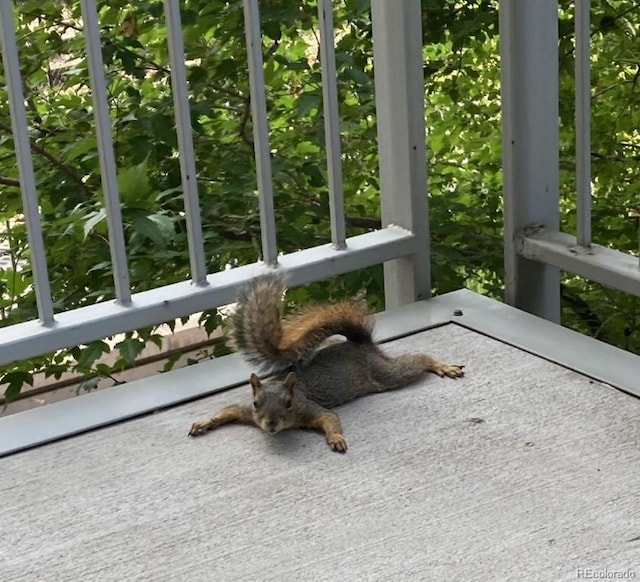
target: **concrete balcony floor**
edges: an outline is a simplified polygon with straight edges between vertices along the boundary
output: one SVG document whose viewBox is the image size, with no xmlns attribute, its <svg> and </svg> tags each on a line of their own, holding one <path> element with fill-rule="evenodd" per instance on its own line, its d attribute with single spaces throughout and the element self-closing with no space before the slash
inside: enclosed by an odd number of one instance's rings
<svg viewBox="0 0 640 582">
<path fill-rule="evenodd" d="M 191 423 L 248 394 L 247 385 L 0 459 L 0 580 L 19 582 L 103 581 L 412 580 L 574 580 L 609 571 L 640 577 L 640 399 L 461 325 L 451 323 L 391 341 L 384 347 L 390 352 L 425 351 L 445 361 L 465 364 L 467 375 L 458 381 L 431 376 L 401 391 L 366 397 L 338 409 L 350 447 L 346 456 L 331 452 L 320 434 L 295 430 L 270 437 L 248 426 L 226 426 L 194 440 L 185 436 Z"/>
</svg>

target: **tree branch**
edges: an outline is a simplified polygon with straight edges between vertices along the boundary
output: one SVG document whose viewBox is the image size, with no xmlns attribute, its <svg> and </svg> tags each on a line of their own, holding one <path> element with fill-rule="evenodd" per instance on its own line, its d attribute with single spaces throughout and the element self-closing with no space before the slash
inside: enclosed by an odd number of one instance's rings
<svg viewBox="0 0 640 582">
<path fill-rule="evenodd" d="M 11 178 L 0 176 L 0 184 L 3 185 L 16 187 L 20 188 L 20 184 L 19 180 L 18 180 Z"/>
<path fill-rule="evenodd" d="M 382 228 L 381 219 L 376 217 L 345 216 L 345 220 L 348 226 L 355 228 L 362 228 L 378 230 Z"/>
<path fill-rule="evenodd" d="M 33 150 L 49 161 L 55 166 L 66 174 L 87 194 L 93 195 L 93 191 L 85 184 L 81 176 L 72 168 L 67 165 L 52 154 L 47 151 L 31 137 L 29 137 L 30 143 Z M 0 129 L 12 133 L 12 128 L 4 124 L 0 124 Z"/>
<path fill-rule="evenodd" d="M 253 141 L 246 133 L 246 127 L 248 123 L 250 116 L 250 99 L 251 98 L 247 97 L 245 103 L 245 107 L 240 120 L 240 127 L 238 131 L 238 135 L 245 144 L 252 148 L 254 147 Z"/>
</svg>

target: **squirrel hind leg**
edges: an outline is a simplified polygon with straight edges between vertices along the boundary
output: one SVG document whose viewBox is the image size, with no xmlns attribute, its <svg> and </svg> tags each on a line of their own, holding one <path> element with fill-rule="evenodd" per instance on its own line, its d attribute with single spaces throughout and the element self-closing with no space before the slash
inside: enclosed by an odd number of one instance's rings
<svg viewBox="0 0 640 582">
<path fill-rule="evenodd" d="M 406 354 L 395 357 L 391 356 L 385 357 L 384 364 L 373 369 L 374 378 L 388 390 L 400 389 L 418 380 L 427 372 L 433 373 L 441 377 L 458 378 L 464 375 L 464 366 L 445 364 L 426 354 Z"/>
<path fill-rule="evenodd" d="M 425 371 L 433 373 L 441 377 L 458 378 L 464 376 L 464 365 L 454 364 L 448 364 L 441 362 L 426 354 L 419 354 L 418 357 L 423 365 Z"/>
</svg>

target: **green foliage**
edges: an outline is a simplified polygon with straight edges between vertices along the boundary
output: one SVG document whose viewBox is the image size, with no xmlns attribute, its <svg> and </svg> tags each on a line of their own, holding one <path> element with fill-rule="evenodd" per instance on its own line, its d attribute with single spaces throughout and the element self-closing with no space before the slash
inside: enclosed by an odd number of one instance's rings
<svg viewBox="0 0 640 582">
<path fill-rule="evenodd" d="M 502 292 L 502 191 L 497 1 L 491 0 L 423 2 L 424 66 L 429 152 L 430 209 L 435 293 L 465 286 L 500 298 Z M 107 231 L 79 1 L 22 0 L 16 12 L 20 57 L 55 309 L 66 310 L 114 298 Z M 100 23 L 125 236 L 134 293 L 189 278 L 189 264 L 162 1 L 99 1 Z M 261 252 L 242 2 L 214 0 L 187 0 L 181 4 L 195 152 L 208 271 L 212 272 L 255 261 Z M 279 250 L 287 252 L 329 241 L 329 218 L 315 2 L 291 3 L 263 0 L 261 10 Z M 596 241 L 630 252 L 638 252 L 637 223 L 627 218 L 627 208 L 637 208 L 640 184 L 637 179 L 640 117 L 638 82 L 640 6 L 630 0 L 593 1 L 593 114 L 594 234 Z M 336 49 L 348 235 L 365 232 L 379 225 L 379 193 L 370 12 L 367 0 L 335 1 Z M 0 326 L 36 318 L 31 269 L 6 99 L 0 101 L 0 243 L 9 250 L 9 266 L 0 267 Z M 640 352 L 636 300 L 573 277 L 564 278 L 565 320 L 571 326 Z M 96 362 L 111 347 L 102 341 L 15 364 L 0 371 L 0 382 L 8 385 L 5 395 L 9 400 L 39 371 L 55 377 L 72 368 L 92 378 L 108 376 L 132 364 L 146 340 L 160 341 L 152 329 L 129 334 L 114 347 L 120 356 L 112 369 Z M 573 15 L 571 9 L 560 12 L 562 215 L 565 230 L 575 229 L 573 106 Z M 383 309 L 381 268 L 377 267 L 291 292 L 290 299 L 299 303 L 357 293 L 365 287 L 375 308 Z M 206 313 L 201 321 L 209 333 L 221 322 L 217 313 Z M 200 355 L 209 358 L 225 350 L 222 345 Z"/>
</svg>

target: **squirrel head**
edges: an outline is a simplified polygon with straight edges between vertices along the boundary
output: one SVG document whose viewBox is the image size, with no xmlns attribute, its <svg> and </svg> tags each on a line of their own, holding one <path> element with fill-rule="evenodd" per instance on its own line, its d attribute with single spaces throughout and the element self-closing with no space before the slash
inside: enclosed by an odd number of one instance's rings
<svg viewBox="0 0 640 582">
<path fill-rule="evenodd" d="M 296 417 L 296 387 L 297 379 L 295 373 L 291 372 L 282 380 L 269 379 L 262 382 L 255 373 L 251 375 L 250 382 L 253 393 L 253 402 L 252 411 L 255 424 L 268 434 L 275 434 L 287 428 L 291 428 Z"/>
</svg>

